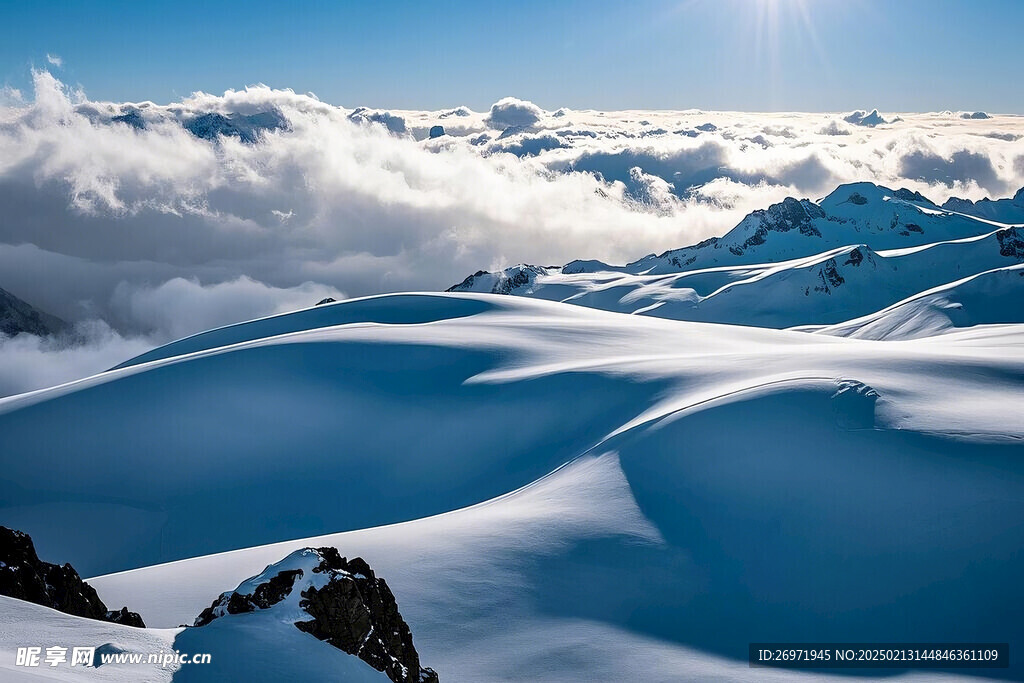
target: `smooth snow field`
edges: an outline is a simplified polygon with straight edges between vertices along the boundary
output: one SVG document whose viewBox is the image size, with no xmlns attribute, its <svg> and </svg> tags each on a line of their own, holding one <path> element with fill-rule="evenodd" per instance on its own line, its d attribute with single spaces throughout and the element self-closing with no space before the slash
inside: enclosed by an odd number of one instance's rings
<svg viewBox="0 0 1024 683">
<path fill-rule="evenodd" d="M 218 596 L 299 547 L 333 545 L 348 557 L 361 556 L 390 584 L 422 658 L 445 681 L 861 680 L 880 672 L 848 670 L 826 676 L 747 667 L 749 642 L 1010 642 L 1011 668 L 947 674 L 919 670 L 897 680 L 949 680 L 965 675 L 1024 680 L 1024 584 L 1024 324 L 988 324 L 960 329 L 953 303 L 985 324 L 1004 320 L 978 312 L 977 292 L 1019 272 L 1004 270 L 908 299 L 851 328 L 819 334 L 628 315 L 544 300 L 486 294 L 404 294 L 355 299 L 216 330 L 168 345 L 108 372 L 67 385 L 0 400 L 0 523 L 30 533 L 43 560 L 72 563 L 110 606 L 129 605 L 153 628 L 144 631 L 83 620 L 22 603 L 0 602 L 0 647 L 5 664 L 28 628 L 97 645 L 148 637 L 187 652 L 212 652 L 214 665 L 147 674 L 119 668 L 120 680 L 387 680 L 359 661 L 259 612 L 197 629 L 181 630 Z M 917 331 L 900 340 L 871 340 L 905 324 Z M 0 679 L 15 680 L 27 673 L 0 663 Z"/>
</svg>

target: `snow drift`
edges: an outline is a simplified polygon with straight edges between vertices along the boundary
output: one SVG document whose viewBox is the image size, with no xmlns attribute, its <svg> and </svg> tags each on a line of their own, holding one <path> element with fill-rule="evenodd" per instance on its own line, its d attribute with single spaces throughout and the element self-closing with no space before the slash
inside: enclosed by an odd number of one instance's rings
<svg viewBox="0 0 1024 683">
<path fill-rule="evenodd" d="M 33 534 L 41 553 L 55 547 L 84 572 L 107 603 L 133 605 L 150 625 L 169 628 L 190 621 L 218 594 L 300 548 L 329 546 L 366 559 L 394 588 L 423 658 L 445 680 L 762 680 L 789 676 L 746 667 L 746 647 L 751 640 L 1024 641 L 1017 613 L 1024 605 L 1024 590 L 1017 579 L 1024 538 L 1024 472 L 1019 408 L 1024 389 L 1021 326 L 983 327 L 896 344 L 805 333 L 665 320 L 520 298 L 469 294 L 409 294 L 347 301 L 211 332 L 91 379 L 0 401 L 0 432 L 4 435 L 1 519 Z M 220 662 L 281 638 L 279 630 L 258 613 L 235 630 L 228 622 L 168 634 L 177 649 L 221 653 Z M 324 645 L 290 627 L 297 652 Z"/>
</svg>

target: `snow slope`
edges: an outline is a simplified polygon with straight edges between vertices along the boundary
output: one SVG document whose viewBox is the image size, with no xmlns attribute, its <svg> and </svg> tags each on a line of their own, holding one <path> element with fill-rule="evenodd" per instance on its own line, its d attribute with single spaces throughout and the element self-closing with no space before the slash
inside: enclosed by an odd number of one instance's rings
<svg viewBox="0 0 1024 683">
<path fill-rule="evenodd" d="M 108 604 L 127 604 L 155 627 L 189 623 L 213 598 L 301 546 L 336 545 L 344 555 L 364 557 L 391 585 L 424 660 L 445 680 L 765 680 L 770 673 L 746 667 L 746 646 L 751 640 L 996 641 L 1024 645 L 1024 589 L 1018 578 L 1024 535 L 1024 422 L 1024 329 L 1019 325 L 975 329 L 896 344 L 805 333 L 629 316 L 545 301 L 475 294 L 419 294 L 348 301 L 209 333 L 161 357 L 57 388 L 0 400 L 0 432 L 4 439 L 0 522 L 31 532 L 41 553 L 65 557 L 83 572 Z M 189 629 L 174 642 L 193 652 L 202 629 Z M 989 675 L 1024 678 L 1018 666 Z"/>
<path fill-rule="evenodd" d="M 325 675 L 347 683 L 389 683 L 389 679 L 356 658 L 325 644 L 291 626 L 283 628 L 275 615 L 252 613 L 233 620 L 230 628 L 214 623 L 200 629 L 168 628 L 135 628 L 72 616 L 38 605 L 0 596 L 0 680 L 12 683 L 23 681 L 94 681 L 162 683 L 168 681 L 244 681 L 324 680 Z M 95 647 L 94 666 L 90 667 L 63 662 L 51 667 L 44 662 L 36 667 L 17 666 L 17 648 L 41 647 L 44 658 L 47 647 L 65 647 L 69 658 L 74 647 Z M 100 654 L 174 654 L 211 654 L 210 662 L 201 664 L 101 663 Z"/>
<path fill-rule="evenodd" d="M 809 677 L 756 669 L 728 657 L 739 653 L 752 633 L 770 635 L 760 620 L 745 624 L 739 615 L 713 608 L 718 580 L 708 574 L 700 549 L 684 550 L 667 540 L 639 509 L 618 455 L 611 452 L 598 456 L 585 456 L 524 489 L 471 508 L 398 525 L 308 539 L 308 543 L 332 545 L 380 562 L 415 633 L 417 645 L 425 661 L 435 661 L 442 681 L 530 680 L 535 681 L 775 681 Z M 204 607 L 205 597 L 233 580 L 302 546 L 301 540 L 137 570 L 92 580 L 104 594 L 130 597 L 151 614 L 170 623 Z M 174 587 L 164 593 L 151 590 L 156 585 Z M 906 679 L 934 680 L 935 676 L 918 675 Z M 777 614 L 782 610 L 768 605 L 765 611 Z"/>
<path fill-rule="evenodd" d="M 905 339 L 931 336 L 955 329 L 984 325 L 1016 323 L 1024 319 L 1024 299 L 1021 295 L 1024 284 L 1024 264 L 989 271 L 923 292 L 878 312 L 839 324 L 817 328 L 814 332 L 866 339 Z"/>
</svg>

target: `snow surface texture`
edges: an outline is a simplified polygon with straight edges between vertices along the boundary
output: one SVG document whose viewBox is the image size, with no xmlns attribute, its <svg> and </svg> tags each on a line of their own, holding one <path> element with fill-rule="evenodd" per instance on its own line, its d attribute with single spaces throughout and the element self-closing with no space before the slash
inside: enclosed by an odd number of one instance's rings
<svg viewBox="0 0 1024 683">
<path fill-rule="evenodd" d="M 337 546 L 344 555 L 364 557 L 392 587 L 424 660 L 445 680 L 779 680 L 806 676 L 747 668 L 746 647 L 751 640 L 993 641 L 1024 644 L 1019 548 L 1024 547 L 1024 422 L 1024 328 L 1020 325 L 983 326 L 899 343 L 624 315 L 560 303 L 483 294 L 408 294 L 345 301 L 204 334 L 139 363 L 71 384 L 0 401 L 3 449 L 2 522 L 31 533 L 40 552 L 72 561 L 109 604 L 127 604 L 157 628 L 189 623 L 213 598 L 302 547 Z M 178 650 L 214 652 L 214 662 L 230 662 L 236 648 L 280 638 L 277 627 L 257 611 L 247 633 L 220 626 L 221 641 L 192 628 L 173 636 Z M 1024 677 L 1018 663 L 996 676 Z M 183 673 L 200 680 L 198 665 Z"/>
<path fill-rule="evenodd" d="M 93 374 L 141 351 L 210 328 L 289 310 L 325 298 L 447 287 L 479 269 L 497 270 L 519 262 L 548 265 L 585 257 L 616 264 L 722 235 L 749 213 L 789 197 L 818 199 L 842 183 L 864 181 L 921 192 L 939 204 L 954 196 L 974 202 L 996 219 L 1010 202 L 984 202 L 985 197 L 1009 197 L 1024 185 L 1024 121 L 1021 117 L 958 112 L 872 114 L 869 102 L 858 115 L 877 125 L 849 123 L 850 113 L 739 113 L 698 111 L 574 111 L 508 98 L 478 112 L 456 106 L 440 111 L 384 111 L 261 86 L 215 95 L 199 93 L 168 104 L 100 102 L 38 70 L 32 94 L 0 90 L 0 287 L 73 324 L 93 319 L 106 325 L 83 348 L 65 349 L 27 341 L 4 342 L 0 363 L 0 393 L 9 394 Z M 429 139 L 433 127 L 442 126 L 446 135 Z"/>
</svg>

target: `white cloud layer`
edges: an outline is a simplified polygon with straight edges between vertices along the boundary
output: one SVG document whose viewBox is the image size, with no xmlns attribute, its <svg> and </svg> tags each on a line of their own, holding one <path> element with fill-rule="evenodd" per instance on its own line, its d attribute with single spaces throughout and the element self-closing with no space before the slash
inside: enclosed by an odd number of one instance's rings
<svg viewBox="0 0 1024 683">
<path fill-rule="evenodd" d="M 314 303 L 322 297 L 445 288 L 474 270 L 524 261 L 549 265 L 583 257 L 618 263 L 727 232 L 745 213 L 791 195 L 818 198 L 842 182 L 865 180 L 917 190 L 932 198 L 1007 196 L 1024 184 L 1024 119 L 971 112 L 881 113 L 877 126 L 852 125 L 847 114 L 750 114 L 691 111 L 649 112 L 545 111 L 533 103 L 508 97 L 481 113 L 458 107 L 439 112 L 351 110 L 321 102 L 314 96 L 257 86 L 216 96 L 200 92 L 171 105 L 94 102 L 44 71 L 36 71 L 32 99 L 10 89 L 0 92 L 0 286 L 45 310 L 73 321 L 102 320 L 112 328 L 106 339 L 161 341 L 212 326 Z M 23 342 L 4 342 L 0 358 L 9 373 L 15 353 L 30 354 Z M 39 347 L 37 356 L 58 368 L 53 351 Z M 427 140 L 434 125 L 444 125 L 446 136 Z"/>
<path fill-rule="evenodd" d="M 0 397 L 61 384 L 110 369 L 128 358 L 141 354 L 153 346 L 152 341 L 144 338 L 126 338 L 98 320 L 77 324 L 75 340 L 42 338 L 26 334 L 20 334 L 12 338 L 0 337 Z"/>
</svg>

